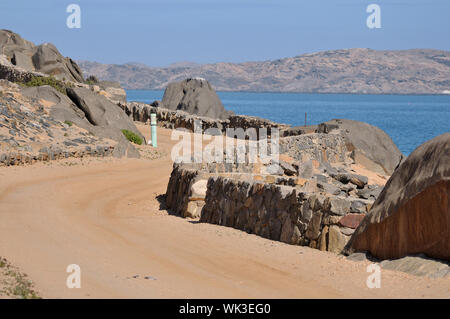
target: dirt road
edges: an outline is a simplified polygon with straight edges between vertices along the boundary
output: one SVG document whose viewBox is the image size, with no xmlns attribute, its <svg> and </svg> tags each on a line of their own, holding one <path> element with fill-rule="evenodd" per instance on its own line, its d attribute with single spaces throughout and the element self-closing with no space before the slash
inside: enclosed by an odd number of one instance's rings
<svg viewBox="0 0 450 319">
<path fill-rule="evenodd" d="M 24 167 L 0 168 L 0 254 L 16 265 L 32 279 L 41 295 L 47 298 L 203 298 L 242 298 L 397 297 L 449 297 L 450 281 L 445 279 L 433 280 L 390 271 L 382 271 L 382 288 L 369 290 L 366 285 L 368 263 L 349 261 L 340 256 L 304 247 L 292 246 L 268 240 L 230 228 L 200 223 L 170 215 L 161 207 L 157 197 L 165 192 L 171 169 L 169 131 L 160 129 L 159 146 L 169 154 L 157 160 L 101 159 L 61 161 Z M 70 263 L 81 266 L 81 289 L 68 289 L 66 285 L 67 274 L 66 269 Z"/>
</svg>

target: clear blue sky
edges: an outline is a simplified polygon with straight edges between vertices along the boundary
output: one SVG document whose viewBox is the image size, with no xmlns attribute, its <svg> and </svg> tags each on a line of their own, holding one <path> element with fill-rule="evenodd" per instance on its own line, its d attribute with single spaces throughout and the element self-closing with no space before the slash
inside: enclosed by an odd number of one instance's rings
<svg viewBox="0 0 450 319">
<path fill-rule="evenodd" d="M 360 47 L 376 49 L 432 48 L 450 50 L 450 0 L 146 0 L 38 0 L 0 0 L 0 28 L 10 29 L 35 43 L 52 42 L 59 48 L 62 54 L 73 58 L 110 63 L 140 62 L 153 66 L 161 66 L 180 61 L 189 61 L 201 63 L 255 61 L 281 58 L 322 50 Z M 382 29 L 369 30 L 366 25 L 366 6 L 372 2 L 381 6 Z M 81 6 L 81 29 L 69 29 L 66 25 L 66 8 L 71 2 Z"/>
</svg>

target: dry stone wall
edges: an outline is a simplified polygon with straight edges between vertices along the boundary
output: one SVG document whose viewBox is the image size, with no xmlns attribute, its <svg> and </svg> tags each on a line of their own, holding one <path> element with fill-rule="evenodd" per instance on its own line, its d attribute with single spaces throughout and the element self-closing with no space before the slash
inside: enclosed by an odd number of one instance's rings
<svg viewBox="0 0 450 319">
<path fill-rule="evenodd" d="M 291 136 L 280 139 L 280 152 L 287 154 L 298 161 L 303 162 L 310 160 L 315 160 L 322 163 L 325 162 L 333 163 L 344 162 L 348 160 L 350 150 L 348 148 L 344 137 L 341 133 L 341 131 L 334 131 L 328 134 L 324 133 L 305 134 L 303 135 Z"/>
<path fill-rule="evenodd" d="M 200 218 L 200 221 L 235 228 L 267 238 L 295 245 L 301 245 L 332 252 L 340 253 L 363 218 L 370 208 L 375 198 L 380 190 L 370 185 L 360 176 L 341 173 L 333 174 L 334 178 L 344 180 L 348 183 L 335 182 L 343 185 L 332 195 L 327 189 L 313 188 L 309 184 L 313 179 L 305 183 L 305 179 L 287 176 L 259 174 L 255 173 L 255 168 L 232 167 L 228 170 L 220 164 L 175 164 L 166 193 L 166 205 L 176 214 L 183 217 Z"/>
<path fill-rule="evenodd" d="M 126 104 L 120 103 L 119 105 L 133 120 L 146 123 L 150 118 L 151 111 L 156 112 L 157 116 L 158 124 L 163 127 L 172 129 L 183 128 L 193 131 L 194 129 L 194 123 L 197 119 L 202 121 L 203 130 L 211 128 L 217 128 L 224 134 L 227 128 L 241 128 L 245 130 L 252 128 L 268 128 L 268 134 L 270 135 L 270 128 L 278 128 L 282 132 L 288 129 L 288 125 L 278 123 L 268 120 L 256 117 L 237 115 L 231 115 L 228 119 L 224 120 L 215 119 L 193 115 L 183 111 L 178 110 L 176 111 L 167 109 L 161 106 L 160 102 L 155 102 L 151 105 L 137 102 L 131 102 Z"/>
<path fill-rule="evenodd" d="M 37 153 L 22 152 L 12 151 L 0 152 L 0 167 L 5 166 L 12 166 L 30 164 L 43 161 L 44 162 L 61 159 L 73 158 L 96 157 L 105 157 L 112 156 L 114 152 L 114 146 L 106 145 L 99 145 L 95 146 L 87 146 L 83 149 L 65 150 L 58 148 L 44 147 Z"/>
<path fill-rule="evenodd" d="M 273 184 L 249 180 L 245 181 L 222 177 L 211 177 L 208 181 L 206 197 L 200 220 L 201 221 L 235 228 L 270 239 L 296 245 L 308 246 L 322 250 L 340 253 L 343 249 L 370 206 L 370 201 L 349 198 L 321 193 L 307 193 L 299 191 L 297 187 Z"/>
</svg>

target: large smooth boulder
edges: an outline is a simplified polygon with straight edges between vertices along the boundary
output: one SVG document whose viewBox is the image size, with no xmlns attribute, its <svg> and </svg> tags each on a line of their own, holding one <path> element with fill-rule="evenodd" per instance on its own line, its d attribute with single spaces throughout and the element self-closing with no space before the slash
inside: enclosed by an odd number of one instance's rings
<svg viewBox="0 0 450 319">
<path fill-rule="evenodd" d="M 22 95 L 32 99 L 43 100 L 51 103 L 50 110 L 49 112 L 52 117 L 62 122 L 67 121 L 71 122 L 82 128 L 90 131 L 93 125 L 87 120 L 84 112 L 76 106 L 70 98 L 50 86 L 39 86 L 37 87 L 28 87 L 21 90 Z"/>
<path fill-rule="evenodd" d="M 124 156 L 138 158 L 140 157 L 138 150 L 125 137 L 120 129 L 127 129 L 132 131 L 141 136 L 145 140 L 133 123 L 118 106 L 112 103 L 102 96 L 96 94 L 87 89 L 81 88 L 75 88 L 71 90 L 74 101 L 70 98 L 49 86 L 41 86 L 39 87 L 31 87 L 22 89 L 21 93 L 25 96 L 42 102 L 43 100 L 51 103 L 49 113 L 53 118 L 62 122 L 68 121 L 86 130 L 99 137 L 113 140 L 118 142 L 113 152 L 114 157 L 120 157 Z M 85 110 L 90 110 L 89 117 L 86 115 Z"/>
<path fill-rule="evenodd" d="M 33 43 L 24 39 L 19 35 L 11 31 L 7 30 L 0 30 L 0 52 L 5 55 L 9 57 L 10 59 L 14 56 L 14 52 L 31 52 L 34 47 Z"/>
<path fill-rule="evenodd" d="M 346 249 L 347 254 L 356 251 L 369 251 L 373 256 L 383 259 L 399 258 L 409 255 L 422 253 L 431 257 L 450 261 L 450 133 L 446 133 L 418 146 L 393 174 L 367 216 L 363 220 L 352 237 Z"/>
<path fill-rule="evenodd" d="M 196 115 L 203 116 L 215 119 L 227 119 L 231 113 L 226 111 L 222 103 L 216 93 L 207 80 L 199 78 L 189 79 L 179 82 L 170 83 L 166 88 L 162 102 L 164 107 L 171 110 L 181 110 Z"/>
<path fill-rule="evenodd" d="M 403 158 L 402 154 L 390 137 L 381 129 L 370 124 L 358 121 L 343 119 L 335 119 L 318 125 L 318 132 L 323 133 L 328 133 L 333 130 L 340 129 L 346 137 L 347 143 L 347 148 L 352 151 L 352 155 L 356 163 L 363 165 L 370 170 L 382 175 L 391 175 Z"/>
<path fill-rule="evenodd" d="M 136 127 L 132 120 L 126 115 L 120 107 L 113 103 L 103 96 L 95 93 L 88 89 L 84 88 L 68 88 L 67 93 L 69 97 L 84 113 L 87 119 L 92 125 L 106 127 L 114 128 L 119 130 L 126 129 L 135 133 L 145 140 L 145 139 Z"/>
<path fill-rule="evenodd" d="M 63 57 L 58 50 L 53 44 L 49 43 L 45 43 L 35 48 L 32 60 L 36 70 L 43 73 L 53 76 L 57 79 L 62 80 L 67 80 L 77 82 L 82 82 L 84 81 L 81 69 L 79 67 L 72 59 Z"/>
<path fill-rule="evenodd" d="M 84 80 L 82 71 L 76 63 L 70 58 L 63 57 L 56 47 L 53 44 L 45 43 L 36 47 L 32 42 L 22 39 L 20 35 L 8 30 L 0 30 L 0 53 L 5 55 L 12 64 L 26 71 L 43 73 L 54 77 L 59 80 L 65 80 L 75 82 L 83 82 Z"/>
</svg>

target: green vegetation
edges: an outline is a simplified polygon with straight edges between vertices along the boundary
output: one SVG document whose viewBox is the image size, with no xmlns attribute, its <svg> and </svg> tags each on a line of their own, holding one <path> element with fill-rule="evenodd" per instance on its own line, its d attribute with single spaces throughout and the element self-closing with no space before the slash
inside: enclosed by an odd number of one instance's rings
<svg viewBox="0 0 450 319">
<path fill-rule="evenodd" d="M 135 133 L 131 131 L 124 129 L 123 128 L 122 132 L 127 139 L 131 142 L 140 145 L 142 145 L 143 141 L 142 138 Z"/>
<path fill-rule="evenodd" d="M 20 83 L 24 86 L 28 87 L 32 87 L 48 85 L 54 88 L 60 92 L 66 95 L 66 89 L 67 87 L 71 87 L 71 85 L 58 80 L 51 76 L 50 77 L 46 77 L 32 76 L 32 77 L 28 82 L 22 83 Z"/>
<path fill-rule="evenodd" d="M 33 288 L 33 284 L 28 278 L 27 280 L 27 275 L 20 272 L 5 259 L 0 257 L 0 279 L 3 279 L 0 283 L 0 296 L 4 294 L 5 295 L 13 298 L 28 299 L 36 299 L 40 298 L 37 293 Z"/>
<path fill-rule="evenodd" d="M 65 120 L 67 121 L 63 122 L 70 127 L 73 125 L 73 122 Z"/>
<path fill-rule="evenodd" d="M 92 75 L 88 77 L 85 82 L 86 84 L 91 85 L 98 84 L 99 80 L 98 82 L 97 76 L 96 78 L 94 75 Z"/>
</svg>

